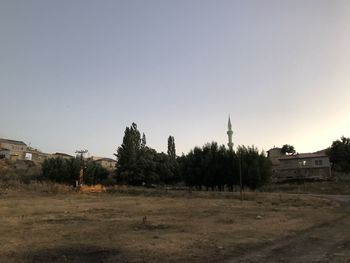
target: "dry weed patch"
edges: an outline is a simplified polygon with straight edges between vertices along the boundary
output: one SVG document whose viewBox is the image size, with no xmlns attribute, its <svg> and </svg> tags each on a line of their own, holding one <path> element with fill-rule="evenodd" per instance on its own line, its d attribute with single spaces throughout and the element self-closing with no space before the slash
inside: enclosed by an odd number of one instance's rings
<svg viewBox="0 0 350 263">
<path fill-rule="evenodd" d="M 79 262 L 76 253 L 89 262 L 219 262 L 226 258 L 243 253 L 247 248 L 261 245 L 327 221 L 333 220 L 341 215 L 334 203 L 321 198 L 299 195 L 252 193 L 245 193 L 245 201 L 240 202 L 237 193 L 217 193 L 174 191 L 140 190 L 134 189 L 132 195 L 128 192 L 121 192 L 89 194 L 79 194 L 72 192 L 49 194 L 36 193 L 31 191 L 12 192 L 0 198 L 0 258 L 10 262 L 40 262 L 46 256 L 53 262 L 59 262 L 65 257 L 70 262 Z M 88 261 L 88 255 L 97 261 Z M 104 260 L 98 261 L 97 257 Z"/>
</svg>

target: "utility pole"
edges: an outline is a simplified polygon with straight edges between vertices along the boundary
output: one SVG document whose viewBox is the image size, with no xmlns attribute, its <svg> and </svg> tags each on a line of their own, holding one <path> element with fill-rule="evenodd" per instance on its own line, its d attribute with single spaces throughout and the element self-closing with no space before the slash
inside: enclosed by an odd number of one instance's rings
<svg viewBox="0 0 350 263">
<path fill-rule="evenodd" d="M 83 155 L 89 151 L 85 149 L 86 150 L 77 150 L 75 153 L 78 155 L 80 155 L 81 165 L 81 167 L 79 177 L 79 181 L 76 182 L 76 186 L 80 186 L 83 185 L 84 175 L 84 160 Z"/>
</svg>

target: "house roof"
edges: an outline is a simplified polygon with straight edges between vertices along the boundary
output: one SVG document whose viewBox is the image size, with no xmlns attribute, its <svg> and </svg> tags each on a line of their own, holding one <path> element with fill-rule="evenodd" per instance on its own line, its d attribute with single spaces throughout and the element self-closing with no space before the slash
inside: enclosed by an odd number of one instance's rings
<svg viewBox="0 0 350 263">
<path fill-rule="evenodd" d="M 328 156 L 324 153 L 321 153 L 318 152 L 314 153 L 305 153 L 289 155 L 284 156 L 278 159 L 280 160 L 284 160 L 299 159 L 316 158 L 326 157 Z"/>
<path fill-rule="evenodd" d="M 18 145 L 27 146 L 23 141 L 19 141 L 6 139 L 0 138 L 0 143 L 5 143 Z"/>
<path fill-rule="evenodd" d="M 317 154 L 326 154 L 326 153 L 328 149 L 322 149 L 324 150 L 320 150 L 316 152 L 313 153 Z"/>
</svg>

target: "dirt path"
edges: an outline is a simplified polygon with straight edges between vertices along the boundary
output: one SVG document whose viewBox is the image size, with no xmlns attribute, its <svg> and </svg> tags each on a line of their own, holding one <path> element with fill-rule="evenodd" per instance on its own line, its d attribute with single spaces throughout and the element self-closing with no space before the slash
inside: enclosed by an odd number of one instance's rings
<svg viewBox="0 0 350 263">
<path fill-rule="evenodd" d="M 336 220 L 308 230 L 294 237 L 290 237 L 255 251 L 243 257 L 232 259 L 226 263 L 243 262 L 249 263 L 256 262 L 291 262 L 295 263 L 314 262 L 333 262 L 346 263 L 350 262 L 350 196 L 321 196 L 345 203 L 344 209 L 349 211 L 341 218 Z"/>
</svg>

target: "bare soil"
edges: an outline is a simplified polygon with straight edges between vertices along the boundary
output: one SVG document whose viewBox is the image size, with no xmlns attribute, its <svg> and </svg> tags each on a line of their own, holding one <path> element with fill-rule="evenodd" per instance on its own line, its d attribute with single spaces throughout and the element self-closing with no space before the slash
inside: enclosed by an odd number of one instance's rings
<svg viewBox="0 0 350 263">
<path fill-rule="evenodd" d="M 245 195 L 245 202 L 240 202 L 236 193 L 192 193 L 177 191 L 162 194 L 153 189 L 154 193 L 132 195 L 119 193 L 81 194 L 72 192 L 53 194 L 28 191 L 1 191 L 0 196 L 0 262 L 162 262 L 348 262 L 349 256 L 349 211 L 335 200 L 322 196 L 258 193 L 249 193 Z M 308 258 L 301 258 L 310 251 Z"/>
<path fill-rule="evenodd" d="M 240 258 L 234 258 L 227 261 L 227 263 L 240 262 L 252 263 L 253 262 L 291 262 L 295 263 L 314 262 L 334 262 L 345 263 L 350 262 L 350 214 L 345 214 L 344 216 L 309 229 L 298 234 L 275 242 L 260 249 L 255 250 Z M 350 203 L 350 196 L 327 196 L 328 198 L 340 201 L 349 207 Z"/>
</svg>

